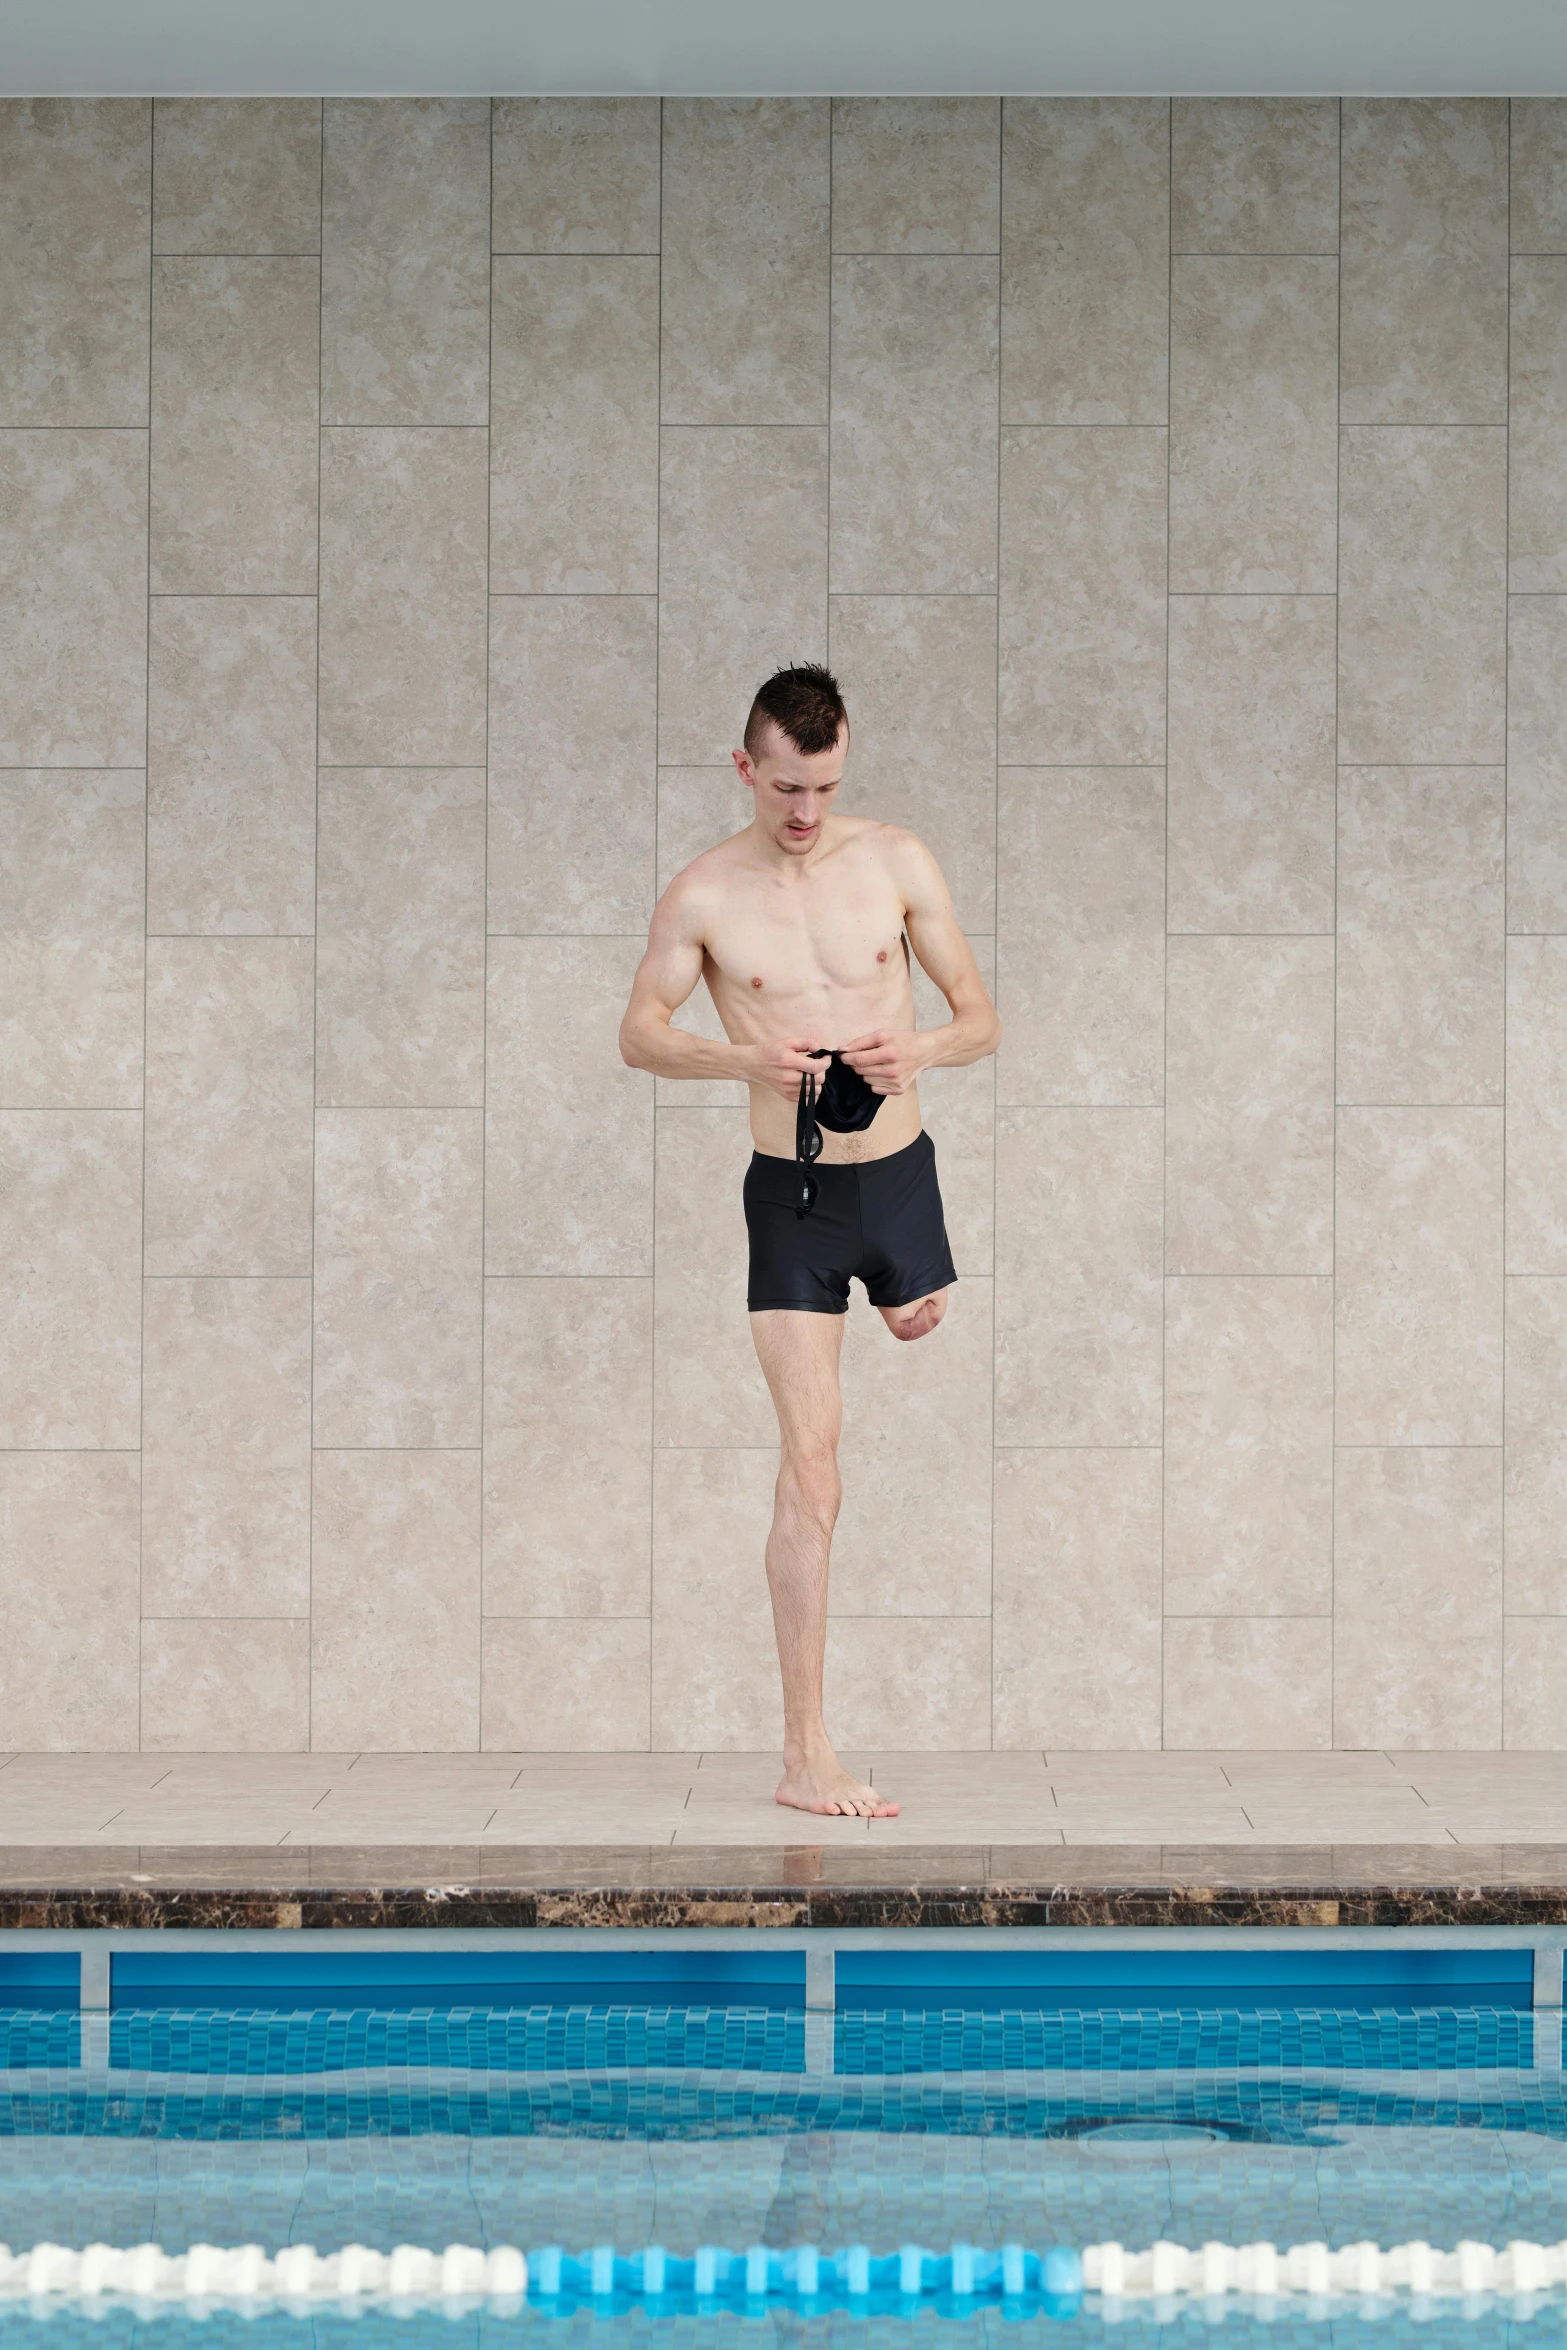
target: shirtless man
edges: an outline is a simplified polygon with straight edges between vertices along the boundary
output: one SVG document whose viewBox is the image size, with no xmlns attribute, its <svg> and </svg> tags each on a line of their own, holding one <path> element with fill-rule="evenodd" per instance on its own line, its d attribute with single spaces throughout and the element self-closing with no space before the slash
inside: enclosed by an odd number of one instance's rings
<svg viewBox="0 0 1567 2350">
<path fill-rule="evenodd" d="M 849 1774 L 830 1745 L 822 1709 L 830 1541 L 839 1507 L 840 1351 L 851 1276 L 858 1277 L 895 1337 L 915 1341 L 941 1323 L 953 1270 L 931 1144 L 923 1129 L 915 1082 L 924 1068 L 967 1064 L 995 1051 L 1001 1028 L 933 857 L 912 833 L 834 810 L 850 734 L 839 687 L 824 668 L 781 670 L 758 690 L 734 764 L 754 798 L 753 822 L 679 873 L 658 903 L 619 1038 L 626 1063 L 667 1078 L 744 1078 L 755 1151 L 743 1190 L 750 1246 L 750 1330 L 780 1423 L 780 1465 L 766 1563 L 783 1684 L 785 1735 L 778 1803 L 825 1814 L 883 1818 L 900 1808 Z M 671 1017 L 705 977 L 728 1042 L 709 1041 L 674 1029 Z M 953 1017 L 935 1030 L 916 1029 L 908 946 L 947 1000 Z M 805 1079 L 826 1086 L 813 1121 Z"/>
</svg>

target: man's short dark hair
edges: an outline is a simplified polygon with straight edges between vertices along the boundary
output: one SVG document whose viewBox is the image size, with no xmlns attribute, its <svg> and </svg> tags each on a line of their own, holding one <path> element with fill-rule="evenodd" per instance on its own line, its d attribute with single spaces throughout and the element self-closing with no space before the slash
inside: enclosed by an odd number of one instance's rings
<svg viewBox="0 0 1567 2350">
<path fill-rule="evenodd" d="M 758 688 L 745 726 L 744 747 L 754 761 L 763 754 L 767 724 L 770 720 L 799 752 L 808 756 L 833 750 L 849 721 L 838 682 L 826 668 L 816 663 L 779 669 Z"/>
</svg>

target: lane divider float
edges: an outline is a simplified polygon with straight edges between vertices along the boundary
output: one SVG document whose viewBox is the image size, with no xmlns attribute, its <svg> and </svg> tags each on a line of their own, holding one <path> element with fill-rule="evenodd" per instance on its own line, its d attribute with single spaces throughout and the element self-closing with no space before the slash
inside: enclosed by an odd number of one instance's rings
<svg viewBox="0 0 1567 2350">
<path fill-rule="evenodd" d="M 553 2245 L 527 2256 L 518 2248 L 399 2246 L 388 2254 L 355 2244 L 328 2255 L 301 2244 L 270 2254 L 256 2243 L 228 2249 L 203 2243 L 174 2255 L 151 2243 L 123 2249 L 95 2243 L 80 2251 L 46 2242 L 19 2253 L 0 2245 L 0 2305 L 26 2304 L 38 2315 L 70 2304 L 95 2309 L 125 2303 L 144 2316 L 177 2309 L 309 2312 L 377 2306 L 399 2315 L 434 2309 L 456 2317 L 483 2308 L 515 2315 L 527 2299 L 544 2308 L 633 2299 L 655 2304 L 798 2302 L 890 2306 L 938 2296 L 955 2313 L 979 2303 L 1042 2307 L 1047 2314 L 1072 2315 L 1087 2298 L 1109 2317 L 1140 2304 L 1212 2308 L 1231 2299 L 1325 2316 L 1348 2302 L 1456 2300 L 1472 2311 L 1505 2301 L 1530 2307 L 1567 2289 L 1567 2245 L 1513 2241 L 1501 2248 L 1467 2240 L 1446 2252 L 1418 2239 L 1384 2250 L 1366 2241 L 1331 2250 L 1326 2243 L 1183 2246 L 1162 2240 L 1139 2252 L 1112 2241 L 1085 2248 L 953 2245 L 944 2255 L 915 2244 L 881 2256 L 860 2245 L 842 2250 L 702 2247 L 684 2258 L 653 2245 L 628 2256 L 602 2245 L 574 2255 Z"/>
</svg>

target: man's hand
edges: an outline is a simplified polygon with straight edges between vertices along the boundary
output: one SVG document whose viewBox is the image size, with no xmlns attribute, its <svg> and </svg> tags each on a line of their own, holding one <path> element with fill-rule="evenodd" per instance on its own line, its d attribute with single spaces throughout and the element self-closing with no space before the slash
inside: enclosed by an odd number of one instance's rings
<svg viewBox="0 0 1567 2350">
<path fill-rule="evenodd" d="M 826 1071 L 826 1049 L 817 1038 L 808 1036 L 746 1046 L 741 1051 L 741 1073 L 749 1082 L 763 1084 L 793 1104 L 798 1100 L 801 1078 L 807 1071 L 813 1072 L 820 1082 Z"/>
<path fill-rule="evenodd" d="M 907 1092 L 933 1057 L 929 1038 L 921 1032 L 876 1030 L 839 1049 L 842 1057 L 880 1096 L 897 1096 Z"/>
</svg>

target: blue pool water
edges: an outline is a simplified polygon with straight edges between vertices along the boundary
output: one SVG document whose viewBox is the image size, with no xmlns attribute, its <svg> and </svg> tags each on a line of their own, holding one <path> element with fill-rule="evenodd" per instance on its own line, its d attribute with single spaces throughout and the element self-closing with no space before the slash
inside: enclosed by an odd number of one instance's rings
<svg viewBox="0 0 1567 2350">
<path fill-rule="evenodd" d="M 1382 2015 L 843 2013 L 819 2027 L 796 2012 L 629 2009 L 233 2014 L 121 2011 L 97 2025 L 63 2013 L 5 2018 L 0 2096 L 0 2238 L 8 2242 L 288 2245 L 511 2244 L 538 2248 L 664 2245 L 679 2260 L 702 2246 L 1064 2245 L 1235 2242 L 1558 2241 L 1567 2236 L 1567 2104 L 1560 2078 L 1533 2068 L 1529 2020 L 1504 2010 Z M 1093 2309 L 899 2313 L 894 2293 L 866 2312 L 644 2305 L 567 2290 L 514 2316 L 213 2317 L 201 2321 L 201 2341 L 293 2342 L 508 2338 L 754 2342 L 784 2334 L 862 2341 L 868 2350 L 1047 2328 L 1051 2342 L 1115 2332 Z M 0 2315 L 3 2338 L 150 2342 L 191 2326 L 185 2316 L 57 2312 L 44 2321 L 14 2307 Z M 1415 2321 L 1398 2309 L 1378 2320 L 1226 2317 L 1226 2337 L 1337 2339 L 1375 2321 L 1381 2340 Z M 1423 2323 L 1422 2341 L 1456 2326 L 1470 2343 L 1510 2340 L 1516 2320 L 1495 2314 Z M 1128 2318 L 1138 2336 L 1202 2331 L 1197 2316 Z M 1567 2332 L 1555 2307 L 1535 2313 L 1528 2339 Z"/>
<path fill-rule="evenodd" d="M 798 1953 L 768 1949 L 667 1958 L 641 1978 L 684 1999 L 642 1998 L 632 1952 L 500 1964 L 378 1956 L 321 1950 L 285 1985 L 267 1954 L 234 1953 L 229 1980 L 211 1952 L 170 1947 L 117 1955 L 110 2007 L 84 2015 L 68 1971 L 34 1969 L 0 2017 L 0 2240 L 9 2245 L 289 2246 L 518 2245 L 534 2277 L 521 2309 L 212 2312 L 0 2303 L 0 2344 L 130 2346 L 496 2345 L 528 2337 L 538 2348 L 976 2350 L 985 2345 L 1225 2340 L 1236 2344 L 1567 2341 L 1567 2294 L 1516 2303 L 1254 2308 L 1121 2304 L 1029 2290 L 960 2304 L 941 2286 L 911 2300 L 885 2264 L 857 2300 L 746 2296 L 739 2264 L 701 2297 L 684 2266 L 700 2248 L 896 2251 L 1174 2243 L 1558 2243 L 1567 2238 L 1567 2117 L 1559 2009 L 1531 2010 L 1529 1951 L 1347 1953 L 1332 2006 L 1293 1953 L 1169 1954 L 1163 2002 L 1148 2005 L 1148 1960 L 1096 1968 L 1081 1953 L 940 1962 L 935 1954 L 838 1953 L 836 2013 L 807 2013 Z M 630 2288 L 626 2257 L 665 2246 L 675 2287 L 654 2302 Z M 573 2257 L 599 2246 L 622 2256 L 609 2291 L 595 2294 Z"/>
</svg>

